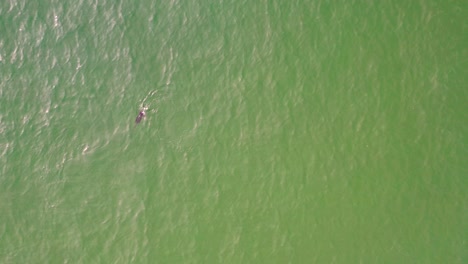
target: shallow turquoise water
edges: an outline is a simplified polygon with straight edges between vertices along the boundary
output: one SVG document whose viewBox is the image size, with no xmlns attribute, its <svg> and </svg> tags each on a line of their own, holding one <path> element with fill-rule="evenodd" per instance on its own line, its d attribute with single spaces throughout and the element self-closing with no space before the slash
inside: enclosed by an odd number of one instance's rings
<svg viewBox="0 0 468 264">
<path fill-rule="evenodd" d="M 294 1 L 169 1 L 161 3 L 150 1 L 80 1 L 4 2 L 0 7 L 0 263 L 466 263 L 467 224 L 466 107 L 466 44 L 466 5 L 456 1 L 391 2 L 387 1 Z M 133 121 L 142 107 L 148 107 L 146 119 L 136 126 Z"/>
</svg>

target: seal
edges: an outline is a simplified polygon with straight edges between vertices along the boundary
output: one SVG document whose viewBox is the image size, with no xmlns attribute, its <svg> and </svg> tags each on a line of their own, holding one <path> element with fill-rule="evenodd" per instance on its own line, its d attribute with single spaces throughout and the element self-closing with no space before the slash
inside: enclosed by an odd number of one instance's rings
<svg viewBox="0 0 468 264">
<path fill-rule="evenodd" d="M 142 119 L 146 116 L 146 114 L 144 110 L 141 110 L 136 118 L 135 122 L 136 124 L 140 123 Z"/>
</svg>

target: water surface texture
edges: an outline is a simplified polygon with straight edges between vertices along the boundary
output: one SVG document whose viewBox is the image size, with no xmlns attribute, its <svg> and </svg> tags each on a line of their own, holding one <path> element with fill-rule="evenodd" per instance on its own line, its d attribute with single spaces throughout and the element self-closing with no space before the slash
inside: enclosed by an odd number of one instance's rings
<svg viewBox="0 0 468 264">
<path fill-rule="evenodd" d="M 468 212 L 467 121 L 467 4 L 463 1 L 413 1 L 211 0 L 197 1 L 13 0 L 0 2 L 0 263 L 420 263 L 467 263 Z M 147 114 L 137 125 L 135 119 L 143 108 Z"/>
</svg>

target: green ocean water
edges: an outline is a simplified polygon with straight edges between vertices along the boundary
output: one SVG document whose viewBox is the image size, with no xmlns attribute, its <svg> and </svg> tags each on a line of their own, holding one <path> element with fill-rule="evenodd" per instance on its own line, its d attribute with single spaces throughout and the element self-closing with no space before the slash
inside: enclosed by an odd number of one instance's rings
<svg viewBox="0 0 468 264">
<path fill-rule="evenodd" d="M 467 6 L 465 1 L 325 1 L 299 0 L 239 1 L 219 0 L 193 1 L 13 0 L 0 2 L 0 263 L 468 263 L 467 130 Z M 142 108 L 147 108 L 144 120 L 138 126 L 134 120 Z"/>
</svg>

